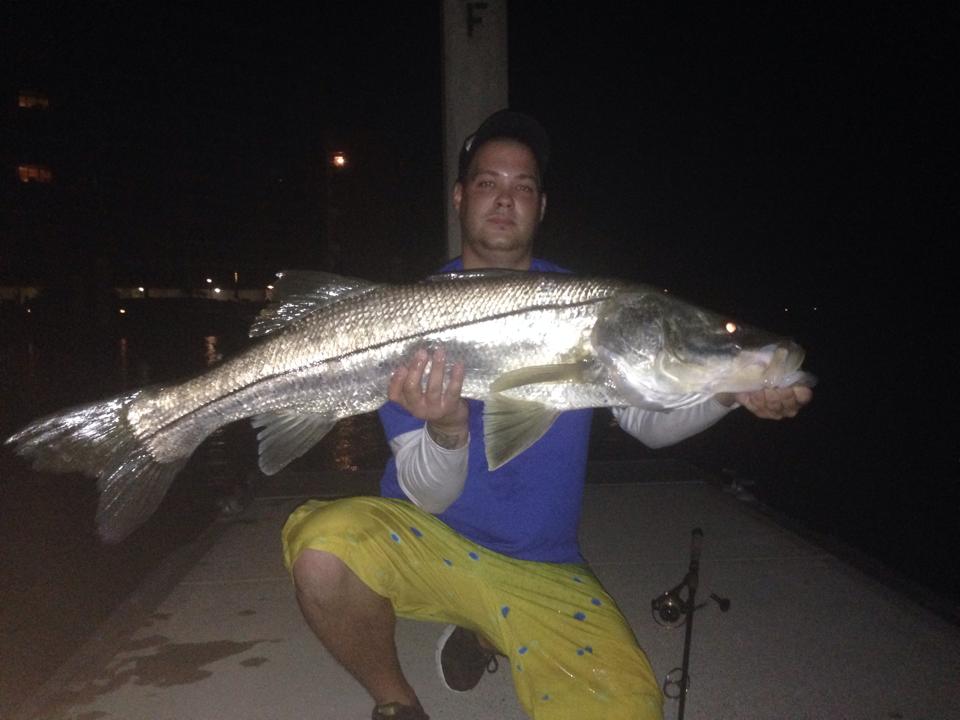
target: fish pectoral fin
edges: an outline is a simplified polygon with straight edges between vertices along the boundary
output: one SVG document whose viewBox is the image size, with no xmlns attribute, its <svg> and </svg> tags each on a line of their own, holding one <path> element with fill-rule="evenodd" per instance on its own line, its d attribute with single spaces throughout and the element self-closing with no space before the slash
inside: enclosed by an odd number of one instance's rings
<svg viewBox="0 0 960 720">
<path fill-rule="evenodd" d="M 491 391 L 498 393 L 507 390 L 527 385 L 551 383 L 585 383 L 590 382 L 586 377 L 587 364 L 580 362 L 575 363 L 568 363 L 525 367 L 506 372 L 498 377 L 490 386 Z"/>
<path fill-rule="evenodd" d="M 528 448 L 547 432 L 560 413 L 537 402 L 508 398 L 501 395 L 495 395 L 484 403 L 484 427 L 486 458 L 490 470 L 495 470 Z"/>
<path fill-rule="evenodd" d="M 264 474 L 273 475 L 281 470 L 292 461 L 306 453 L 324 437 L 336 423 L 337 419 L 325 415 L 290 411 L 281 411 L 256 415 L 252 419 L 252 425 L 259 430 L 257 437 L 259 444 L 259 467 Z"/>
<path fill-rule="evenodd" d="M 561 412 L 534 401 L 506 397 L 502 393 L 511 389 L 532 385 L 562 383 L 586 383 L 586 364 L 581 362 L 523 367 L 504 373 L 490 385 L 494 395 L 484 403 L 484 418 L 486 457 L 490 469 L 495 470 L 531 446 L 547 432 Z"/>
</svg>

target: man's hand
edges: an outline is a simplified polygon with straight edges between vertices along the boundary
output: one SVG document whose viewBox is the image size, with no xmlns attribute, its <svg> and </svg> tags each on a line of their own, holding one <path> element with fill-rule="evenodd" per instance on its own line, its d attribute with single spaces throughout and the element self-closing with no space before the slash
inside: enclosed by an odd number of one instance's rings
<svg viewBox="0 0 960 720">
<path fill-rule="evenodd" d="M 445 354 L 443 349 L 436 349 L 431 358 L 425 349 L 416 352 L 410 363 L 397 369 L 391 378 L 388 390 L 389 399 L 399 404 L 413 416 L 425 421 L 427 431 L 436 443 L 447 449 L 456 449 L 466 445 L 468 438 L 468 407 L 466 401 L 460 396 L 464 375 L 463 363 L 454 364 L 445 383 Z M 425 389 L 422 382 L 428 358 L 431 362 Z"/>
<path fill-rule="evenodd" d="M 723 393 L 716 396 L 717 401 L 724 405 L 729 406 L 736 402 L 758 417 L 777 420 L 796 416 L 802 407 L 808 404 L 812 399 L 813 393 L 811 388 L 803 385 L 794 385 L 789 387 L 779 388 L 768 388 L 751 392 L 729 393 Z"/>
</svg>

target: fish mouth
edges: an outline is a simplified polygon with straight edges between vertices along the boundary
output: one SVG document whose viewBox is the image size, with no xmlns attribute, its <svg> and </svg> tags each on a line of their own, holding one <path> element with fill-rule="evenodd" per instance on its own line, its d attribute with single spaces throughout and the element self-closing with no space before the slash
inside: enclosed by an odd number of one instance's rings
<svg viewBox="0 0 960 720">
<path fill-rule="evenodd" d="M 738 381 L 744 384 L 743 390 L 756 389 L 764 387 L 783 387 L 802 382 L 808 375 L 800 369 L 805 357 L 805 350 L 791 339 L 772 343 L 755 349 L 745 349 L 740 352 L 735 363 L 735 385 Z"/>
<path fill-rule="evenodd" d="M 731 353 L 729 348 L 715 353 L 681 357 L 667 353 L 661 354 L 657 359 L 657 370 L 661 377 L 667 379 L 674 388 L 691 392 L 750 392 L 766 388 L 786 387 L 795 384 L 812 385 L 815 381 L 812 376 L 801 369 L 805 354 L 803 348 L 790 339 L 778 339 L 762 345 L 742 348 Z"/>
<path fill-rule="evenodd" d="M 792 380 L 800 368 L 805 356 L 805 350 L 791 340 L 778 345 L 773 349 L 769 363 L 763 375 L 763 381 L 766 386 L 777 387 L 792 384 Z"/>
</svg>

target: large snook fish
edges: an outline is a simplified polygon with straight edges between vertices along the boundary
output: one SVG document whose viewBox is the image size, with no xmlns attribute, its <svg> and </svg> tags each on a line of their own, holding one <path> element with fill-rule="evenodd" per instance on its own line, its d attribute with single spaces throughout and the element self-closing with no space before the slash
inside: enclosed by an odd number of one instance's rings
<svg viewBox="0 0 960 720">
<path fill-rule="evenodd" d="M 148 387 L 101 402 L 78 407 L 36 421 L 7 440 L 39 470 L 84 473 L 97 478 L 100 495 L 97 518 L 101 538 L 119 542 L 155 511 L 175 476 L 198 445 L 220 426 L 248 416 L 259 430 L 259 466 L 265 474 L 274 474 L 315 445 L 339 419 L 373 410 L 384 404 L 390 375 L 419 348 L 444 347 L 447 361 L 465 363 L 464 396 L 485 401 L 485 434 L 488 465 L 496 469 L 538 440 L 563 409 L 634 405 L 666 411 L 704 401 L 715 394 L 813 381 L 800 367 L 804 352 L 792 341 L 747 328 L 643 285 L 571 275 L 485 271 L 438 276 L 417 284 L 383 285 L 321 273 L 287 273 L 277 286 L 278 302 L 262 314 L 249 333 L 258 340 L 242 353 L 182 383 Z"/>
</svg>

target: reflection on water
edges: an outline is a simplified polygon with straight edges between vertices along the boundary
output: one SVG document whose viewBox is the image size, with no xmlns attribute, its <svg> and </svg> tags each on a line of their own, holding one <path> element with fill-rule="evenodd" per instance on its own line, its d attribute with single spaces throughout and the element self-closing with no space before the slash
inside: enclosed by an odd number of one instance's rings
<svg viewBox="0 0 960 720">
<path fill-rule="evenodd" d="M 379 470 L 383 468 L 389 456 L 389 450 L 377 413 L 368 413 L 343 419 L 334 427 L 318 448 L 314 458 L 325 467 L 342 471 L 360 471 Z"/>
<path fill-rule="evenodd" d="M 349 431 L 344 433 L 340 433 L 336 440 L 334 452 L 334 465 L 337 470 L 356 471 L 359 469 L 355 456 L 356 450 L 351 433 Z M 347 423 L 340 423 L 346 426 Z"/>
<path fill-rule="evenodd" d="M 126 337 L 123 337 L 118 340 L 119 346 L 119 357 L 118 359 L 121 381 L 124 387 L 126 387 L 129 381 L 129 362 L 128 341 Z"/>
<path fill-rule="evenodd" d="M 26 362 L 24 369 L 25 378 L 27 381 L 32 383 L 35 379 L 36 374 L 35 370 L 37 362 L 37 349 L 35 343 L 31 340 L 27 341 L 26 356 Z"/>
<path fill-rule="evenodd" d="M 208 367 L 214 365 L 221 360 L 222 360 L 223 356 L 217 349 L 218 337 L 215 335 L 204 336 L 204 356 L 205 362 Z"/>
</svg>

